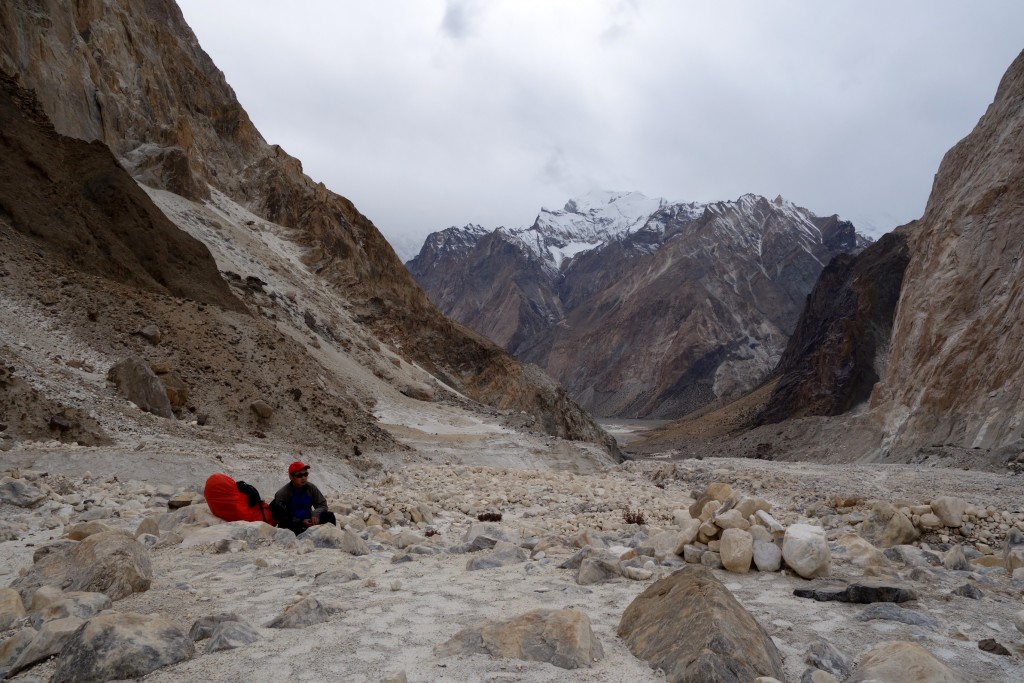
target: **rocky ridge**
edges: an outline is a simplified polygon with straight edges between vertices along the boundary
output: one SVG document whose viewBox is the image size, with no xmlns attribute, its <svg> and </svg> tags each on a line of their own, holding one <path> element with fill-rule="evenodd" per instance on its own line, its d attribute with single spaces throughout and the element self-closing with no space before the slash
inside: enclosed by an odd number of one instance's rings
<svg viewBox="0 0 1024 683">
<path fill-rule="evenodd" d="M 406 265 L 442 311 L 499 343 L 519 358 L 539 365 L 560 382 L 582 405 L 599 416 L 674 418 L 705 405 L 733 397 L 761 382 L 775 365 L 819 270 L 836 254 L 859 249 L 865 244 L 850 224 L 833 217 L 821 218 L 780 198 L 772 201 L 749 194 L 733 202 L 671 203 L 634 193 L 596 193 L 571 201 L 560 211 L 543 209 L 531 227 L 483 232 L 478 225 L 431 234 L 420 254 Z"/>
</svg>

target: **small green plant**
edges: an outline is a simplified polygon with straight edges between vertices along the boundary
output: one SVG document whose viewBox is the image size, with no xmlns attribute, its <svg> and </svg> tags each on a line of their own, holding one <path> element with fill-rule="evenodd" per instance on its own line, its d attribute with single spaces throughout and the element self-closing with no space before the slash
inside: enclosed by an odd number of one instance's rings
<svg viewBox="0 0 1024 683">
<path fill-rule="evenodd" d="M 642 525 L 646 523 L 646 519 L 644 511 L 640 508 L 632 509 L 628 506 L 624 507 L 622 512 L 623 520 L 628 524 L 635 524 Z"/>
</svg>

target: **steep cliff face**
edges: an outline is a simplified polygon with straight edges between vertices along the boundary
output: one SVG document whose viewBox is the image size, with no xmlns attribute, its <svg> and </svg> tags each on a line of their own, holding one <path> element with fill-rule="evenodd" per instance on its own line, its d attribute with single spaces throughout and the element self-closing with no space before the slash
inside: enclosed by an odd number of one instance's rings
<svg viewBox="0 0 1024 683">
<path fill-rule="evenodd" d="M 1002 80 L 994 100 L 972 133 L 950 150 L 941 162 L 925 212 L 909 239 L 911 257 L 895 319 L 889 360 L 883 380 L 871 397 L 882 418 L 889 448 L 915 444 L 949 443 L 966 447 L 995 447 L 1020 441 L 1024 424 L 1024 281 L 1024 52 L 1012 64 Z"/>
<path fill-rule="evenodd" d="M 680 416 L 717 400 L 734 397 L 762 381 L 776 364 L 805 299 L 824 264 L 834 255 L 861 247 L 853 226 L 835 217 L 821 218 L 780 198 L 772 201 L 749 194 L 733 202 L 673 204 L 634 193 L 599 193 L 569 202 L 561 211 L 542 210 L 532 226 L 518 230 L 500 229 L 483 236 L 477 230 L 447 231 L 450 250 L 425 249 L 408 267 L 439 307 L 451 316 L 503 345 L 519 358 L 541 366 L 586 407 L 598 415 L 669 418 Z M 475 238 L 474 248 L 463 246 Z"/>
<path fill-rule="evenodd" d="M 17 76 L 21 84 L 34 90 L 58 132 L 73 137 L 104 142 L 136 179 L 152 188 L 192 200 L 221 205 L 227 200 L 256 217 L 282 227 L 281 240 L 300 249 L 303 266 L 317 275 L 339 298 L 333 305 L 323 302 L 323 316 L 337 315 L 340 309 L 402 356 L 474 399 L 497 407 L 526 411 L 563 437 L 597 441 L 614 448 L 608 436 L 570 401 L 561 401 L 555 383 L 539 382 L 493 344 L 446 319 L 425 296 L 372 223 L 349 202 L 304 175 L 299 161 L 262 140 L 222 75 L 202 49 L 172 0 L 128 1 L 82 0 L 75 2 L 13 0 L 0 6 L 0 68 Z M 182 214 L 179 225 L 202 233 L 202 221 Z M 152 194 L 165 212 L 174 206 L 174 197 Z M 546 414 L 549 406 L 561 407 L 558 414 Z"/>
<path fill-rule="evenodd" d="M 869 398 L 874 385 L 884 372 L 896 307 L 909 257 L 906 234 L 913 229 L 912 225 L 886 235 L 857 255 L 838 255 L 822 272 L 807 301 L 785 351 L 774 373 L 779 378 L 770 397 L 753 421 L 757 424 L 769 424 L 796 417 L 838 415 Z"/>
</svg>

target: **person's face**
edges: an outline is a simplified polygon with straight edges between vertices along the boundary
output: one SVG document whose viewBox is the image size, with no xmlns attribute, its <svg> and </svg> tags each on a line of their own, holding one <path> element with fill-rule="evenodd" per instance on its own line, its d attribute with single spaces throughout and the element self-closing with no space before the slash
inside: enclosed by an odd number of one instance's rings
<svg viewBox="0 0 1024 683">
<path fill-rule="evenodd" d="M 291 478 L 292 482 L 295 486 L 302 486 L 306 484 L 308 480 L 308 469 L 306 470 L 302 470 L 291 474 Z"/>
</svg>

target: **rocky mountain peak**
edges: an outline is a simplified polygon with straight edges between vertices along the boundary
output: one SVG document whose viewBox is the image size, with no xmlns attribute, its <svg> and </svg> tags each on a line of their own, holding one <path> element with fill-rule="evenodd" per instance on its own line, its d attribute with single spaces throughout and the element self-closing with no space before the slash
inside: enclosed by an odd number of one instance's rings
<svg viewBox="0 0 1024 683">
<path fill-rule="evenodd" d="M 763 380 L 777 360 L 821 268 L 837 253 L 859 248 L 854 226 L 833 216 L 824 219 L 780 197 L 773 201 L 751 193 L 730 201 L 671 203 L 635 192 L 598 192 L 569 200 L 562 211 L 543 210 L 528 228 L 498 230 L 480 237 L 474 247 L 437 255 L 434 245 L 442 233 L 434 234 L 408 268 L 439 308 L 505 347 L 520 358 L 543 367 L 589 409 L 604 416 L 674 416 L 740 392 Z"/>
</svg>

